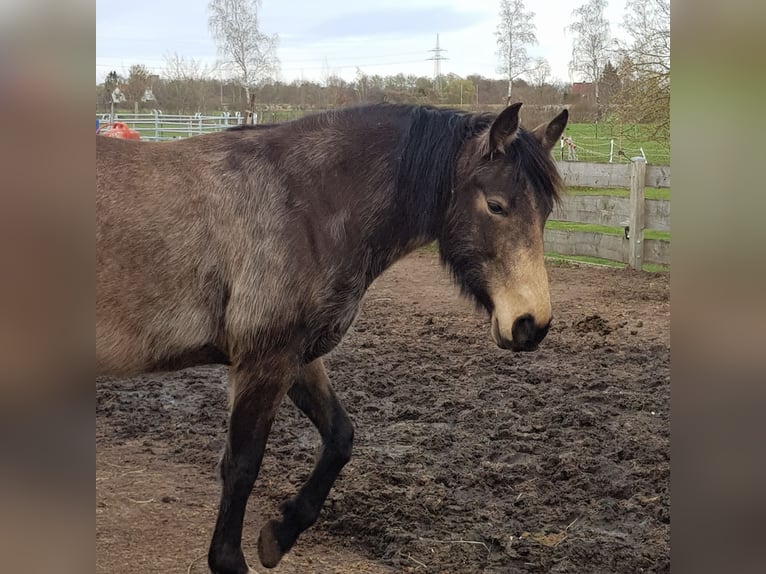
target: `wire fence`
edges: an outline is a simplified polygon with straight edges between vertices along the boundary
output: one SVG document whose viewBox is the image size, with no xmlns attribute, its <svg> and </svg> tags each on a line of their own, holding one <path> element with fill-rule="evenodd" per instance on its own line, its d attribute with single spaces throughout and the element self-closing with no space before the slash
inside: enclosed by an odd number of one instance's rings
<svg viewBox="0 0 766 574">
<path fill-rule="evenodd" d="M 190 137 L 206 133 L 216 132 L 234 126 L 242 124 L 244 119 L 239 112 L 232 114 L 225 112 L 215 116 L 211 116 L 199 114 L 189 115 L 164 114 L 159 110 L 154 110 L 150 113 L 127 113 L 101 114 L 96 116 L 98 128 L 102 130 L 108 125 L 118 121 L 125 124 L 133 130 L 138 131 L 142 140 L 163 141 Z"/>
<path fill-rule="evenodd" d="M 555 152 L 556 158 L 565 161 L 572 161 L 606 163 L 630 163 L 633 158 L 640 157 L 650 164 L 657 165 L 670 165 L 670 151 L 651 147 L 646 148 L 640 145 L 618 147 L 616 140 L 611 140 L 604 142 L 592 143 L 587 146 L 565 137 L 561 142 L 559 151 Z"/>
<path fill-rule="evenodd" d="M 568 127 L 561 143 L 561 149 L 556 151 L 557 159 L 572 161 L 579 161 L 603 163 L 629 163 L 634 157 L 641 157 L 650 165 L 670 165 L 670 144 L 667 138 L 658 137 L 650 126 L 631 124 L 574 124 Z"/>
</svg>

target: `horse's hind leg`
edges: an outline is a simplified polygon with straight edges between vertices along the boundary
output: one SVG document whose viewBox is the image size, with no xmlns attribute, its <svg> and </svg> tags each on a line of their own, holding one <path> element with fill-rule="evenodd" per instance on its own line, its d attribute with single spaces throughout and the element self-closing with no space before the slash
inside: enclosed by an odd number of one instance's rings
<svg viewBox="0 0 766 574">
<path fill-rule="evenodd" d="M 288 366 L 278 360 L 268 360 L 255 363 L 239 363 L 230 368 L 229 381 L 232 400 L 227 443 L 220 467 L 222 483 L 222 492 L 216 525 L 208 555 L 208 564 L 213 574 L 245 574 L 250 572 L 241 548 L 242 528 L 247 502 L 258 474 L 268 436 L 278 408 L 292 380 L 291 372 Z"/>
<path fill-rule="evenodd" d="M 316 360 L 302 370 L 299 377 L 287 393 L 299 409 L 311 419 L 322 436 L 323 449 L 309 478 L 296 495 L 281 505 L 281 517 L 269 521 L 261 530 L 258 547 L 261 563 L 267 567 L 274 567 L 295 542 L 299 535 L 316 521 L 325 500 L 340 471 L 350 458 L 354 431 L 350 420 L 331 387 L 321 360 Z"/>
</svg>

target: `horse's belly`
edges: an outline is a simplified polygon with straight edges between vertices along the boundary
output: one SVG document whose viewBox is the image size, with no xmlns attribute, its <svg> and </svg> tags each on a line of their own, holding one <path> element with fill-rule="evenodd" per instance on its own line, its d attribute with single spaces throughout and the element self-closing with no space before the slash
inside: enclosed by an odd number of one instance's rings
<svg viewBox="0 0 766 574">
<path fill-rule="evenodd" d="M 311 332 L 307 342 L 304 358 L 305 362 L 310 362 L 332 351 L 340 342 L 354 321 L 358 312 L 359 304 L 359 300 L 351 300 L 341 307 L 340 312 L 329 318 Z"/>
<path fill-rule="evenodd" d="M 134 374 L 157 370 L 173 370 L 207 362 L 220 363 L 219 353 L 215 354 L 215 360 L 207 360 L 207 352 L 215 338 L 215 320 L 204 307 L 193 305 L 186 306 L 169 304 L 157 308 L 148 304 L 132 311 L 123 305 L 116 305 L 99 314 L 97 305 L 96 330 L 96 351 L 97 373 L 102 374 Z"/>
</svg>

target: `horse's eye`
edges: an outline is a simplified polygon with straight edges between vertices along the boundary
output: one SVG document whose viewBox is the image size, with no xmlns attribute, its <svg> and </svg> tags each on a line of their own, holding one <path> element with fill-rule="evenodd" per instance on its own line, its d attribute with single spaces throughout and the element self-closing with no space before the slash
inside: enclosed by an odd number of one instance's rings
<svg viewBox="0 0 766 574">
<path fill-rule="evenodd" d="M 504 210 L 501 204 L 498 203 L 493 201 L 488 201 L 487 203 L 488 209 L 491 213 L 496 215 L 500 215 L 504 214 Z"/>
</svg>

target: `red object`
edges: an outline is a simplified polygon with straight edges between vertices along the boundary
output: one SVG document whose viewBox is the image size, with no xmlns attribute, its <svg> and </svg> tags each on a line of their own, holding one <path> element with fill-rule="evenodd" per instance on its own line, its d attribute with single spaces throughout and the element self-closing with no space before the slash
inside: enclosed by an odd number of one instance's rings
<svg viewBox="0 0 766 574">
<path fill-rule="evenodd" d="M 138 140 L 140 139 L 140 135 L 138 131 L 130 129 L 129 126 L 121 122 L 114 122 L 99 134 L 106 137 L 110 137 L 123 139 Z"/>
</svg>

